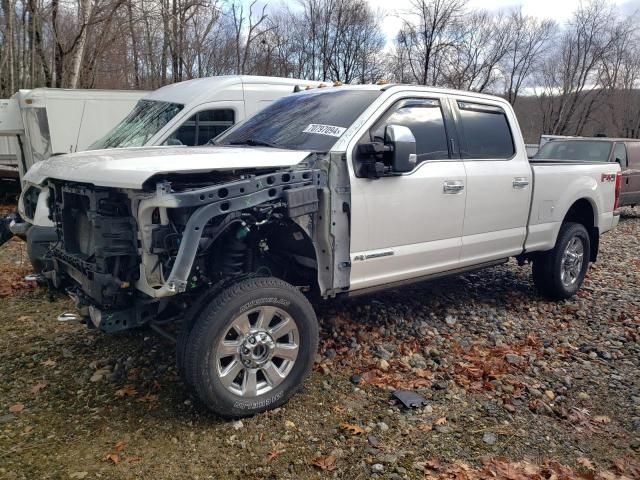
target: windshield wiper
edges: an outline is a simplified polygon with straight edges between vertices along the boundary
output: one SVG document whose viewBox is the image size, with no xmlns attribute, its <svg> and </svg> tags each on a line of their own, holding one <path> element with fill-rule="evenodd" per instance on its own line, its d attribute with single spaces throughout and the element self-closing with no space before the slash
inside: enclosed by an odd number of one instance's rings
<svg viewBox="0 0 640 480">
<path fill-rule="evenodd" d="M 281 148 L 281 147 L 275 144 L 267 142 L 260 140 L 252 139 L 248 139 L 246 140 L 238 141 L 234 141 L 227 143 L 230 145 L 238 145 L 257 146 L 261 146 L 275 148 Z"/>
</svg>

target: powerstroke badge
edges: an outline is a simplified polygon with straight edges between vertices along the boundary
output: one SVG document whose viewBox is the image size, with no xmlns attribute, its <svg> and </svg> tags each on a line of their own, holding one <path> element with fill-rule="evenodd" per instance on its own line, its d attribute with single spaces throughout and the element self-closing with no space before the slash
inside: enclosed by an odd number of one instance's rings
<svg viewBox="0 0 640 480">
<path fill-rule="evenodd" d="M 317 124 L 309 124 L 303 131 L 303 133 L 309 133 L 330 136 L 336 137 L 340 137 L 346 130 L 346 128 L 336 126 Z"/>
</svg>

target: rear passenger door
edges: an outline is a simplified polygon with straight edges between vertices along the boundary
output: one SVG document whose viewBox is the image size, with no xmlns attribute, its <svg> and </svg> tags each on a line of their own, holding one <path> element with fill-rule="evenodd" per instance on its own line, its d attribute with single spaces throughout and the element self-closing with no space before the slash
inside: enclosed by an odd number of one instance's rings
<svg viewBox="0 0 640 480">
<path fill-rule="evenodd" d="M 457 129 L 460 139 L 460 148 L 467 176 L 467 194 L 460 266 L 472 265 L 499 259 L 521 253 L 526 235 L 526 230 L 530 205 L 532 174 L 523 142 L 515 143 L 521 137 L 516 120 L 511 109 L 505 109 L 501 103 L 486 99 L 469 101 L 461 98 L 454 98 L 452 108 L 455 113 Z"/>
</svg>

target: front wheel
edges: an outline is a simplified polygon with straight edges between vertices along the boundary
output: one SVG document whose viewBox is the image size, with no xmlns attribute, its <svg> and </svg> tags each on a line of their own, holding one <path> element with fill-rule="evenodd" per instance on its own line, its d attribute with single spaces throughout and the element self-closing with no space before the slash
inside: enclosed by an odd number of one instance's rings
<svg viewBox="0 0 640 480">
<path fill-rule="evenodd" d="M 249 278 L 236 283 L 216 296 L 200 313 L 188 337 L 184 354 L 186 379 L 195 389 L 199 397 L 207 407 L 220 416 L 227 418 L 245 417 L 282 405 L 295 393 L 311 370 L 318 344 L 318 327 L 315 314 L 309 302 L 299 290 L 284 281 L 274 278 Z"/>
<path fill-rule="evenodd" d="M 562 225 L 554 249 L 544 253 L 533 261 L 533 280 L 538 290 L 544 295 L 552 299 L 559 300 L 569 298 L 575 294 L 583 283 L 588 269 L 590 258 L 590 239 L 586 228 L 581 224 L 569 222 Z"/>
</svg>

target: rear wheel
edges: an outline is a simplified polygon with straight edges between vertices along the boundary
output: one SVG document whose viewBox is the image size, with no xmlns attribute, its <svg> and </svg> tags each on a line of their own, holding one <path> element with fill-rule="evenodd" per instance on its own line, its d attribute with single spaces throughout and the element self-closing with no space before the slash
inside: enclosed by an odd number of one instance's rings
<svg viewBox="0 0 640 480">
<path fill-rule="evenodd" d="M 532 273 L 535 285 L 543 295 L 556 300 L 565 299 L 575 295 L 582 284 L 587 273 L 590 256 L 590 239 L 586 228 L 581 224 L 569 222 L 562 225 L 554 249 L 544 253 L 534 260 Z"/>
<path fill-rule="evenodd" d="M 315 313 L 306 298 L 294 287 L 277 278 L 251 278 L 240 281 L 223 291 L 201 310 L 184 346 L 182 367 L 187 382 L 192 385 L 205 405 L 220 416 L 231 418 L 243 417 L 274 408 L 284 403 L 294 394 L 311 370 L 318 343 L 318 328 Z"/>
</svg>

